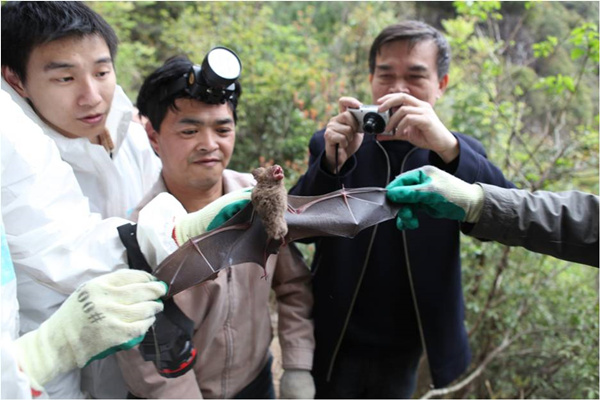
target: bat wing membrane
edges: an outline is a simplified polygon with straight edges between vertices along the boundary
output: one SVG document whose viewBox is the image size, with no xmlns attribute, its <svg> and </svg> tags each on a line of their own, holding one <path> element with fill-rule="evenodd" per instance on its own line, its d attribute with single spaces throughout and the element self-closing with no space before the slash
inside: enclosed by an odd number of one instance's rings
<svg viewBox="0 0 600 400">
<path fill-rule="evenodd" d="M 259 216 L 254 212 L 251 202 L 246 207 L 220 227 L 191 239 L 163 261 L 153 273 L 157 278 L 169 284 L 168 298 L 186 289 L 216 277 L 219 271 L 226 267 L 246 263 L 255 263 L 265 267 L 267 258 L 278 251 L 281 242 L 268 239 Z M 344 189 L 321 196 L 296 196 L 288 195 L 288 209 L 284 215 L 288 226 L 288 232 L 285 243 L 309 237 L 336 236 L 352 238 L 362 230 L 381 222 L 394 218 L 398 210 L 398 206 L 386 200 L 384 188 L 371 188 Z"/>
</svg>

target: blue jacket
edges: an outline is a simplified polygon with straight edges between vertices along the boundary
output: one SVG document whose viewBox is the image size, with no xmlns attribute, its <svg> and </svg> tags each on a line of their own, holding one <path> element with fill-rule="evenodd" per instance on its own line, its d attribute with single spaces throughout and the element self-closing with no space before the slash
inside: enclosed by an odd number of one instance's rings
<svg viewBox="0 0 600 400">
<path fill-rule="evenodd" d="M 316 250 L 312 266 L 313 278 L 315 336 L 316 344 L 313 372 L 316 380 L 329 380 L 339 346 L 371 352 L 376 351 L 392 354 L 421 346 L 424 339 L 434 386 L 444 387 L 467 369 L 471 356 L 464 324 L 464 304 L 461 281 L 460 243 L 459 239 L 461 224 L 456 221 L 432 218 L 423 213 L 419 218 L 420 228 L 402 232 L 396 229 L 394 219 L 362 231 L 353 239 L 329 237 L 316 239 Z M 310 153 L 309 168 L 289 193 L 297 195 L 320 195 L 339 189 L 341 183 L 347 188 L 374 186 L 383 187 L 398 174 L 426 165 L 434 165 L 468 182 L 482 182 L 505 187 L 514 187 L 503 175 L 501 171 L 487 160 L 485 150 L 479 141 L 461 134 L 455 134 L 459 142 L 460 152 L 458 159 L 447 165 L 433 152 L 415 147 L 408 142 L 398 141 L 377 142 L 373 136 L 366 135 L 360 148 L 344 165 L 338 177 L 321 168 L 324 157 L 324 130 L 313 135 L 309 145 Z M 471 228 L 463 223 L 462 230 Z M 405 241 L 408 252 L 403 251 Z M 421 325 L 423 340 L 419 331 Z"/>
</svg>

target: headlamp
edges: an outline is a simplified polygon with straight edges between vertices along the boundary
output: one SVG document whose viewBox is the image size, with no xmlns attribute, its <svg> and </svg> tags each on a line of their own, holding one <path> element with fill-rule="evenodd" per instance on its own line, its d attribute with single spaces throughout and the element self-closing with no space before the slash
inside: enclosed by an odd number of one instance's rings
<svg viewBox="0 0 600 400">
<path fill-rule="evenodd" d="M 209 104 L 222 104 L 228 101 L 236 102 L 235 82 L 240 76 L 242 67 L 241 62 L 237 55 L 231 50 L 224 47 L 215 47 L 208 52 L 203 61 L 201 66 L 197 65 L 193 65 L 188 72 L 168 86 L 162 94 L 160 99 L 161 101 L 181 91 L 183 91 L 193 98 Z"/>
</svg>

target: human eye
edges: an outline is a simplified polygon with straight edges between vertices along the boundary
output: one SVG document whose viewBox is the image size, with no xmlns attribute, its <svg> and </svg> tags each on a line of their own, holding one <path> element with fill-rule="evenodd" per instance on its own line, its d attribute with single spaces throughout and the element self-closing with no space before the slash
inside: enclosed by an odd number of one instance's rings
<svg viewBox="0 0 600 400">
<path fill-rule="evenodd" d="M 393 79 L 393 75 L 390 73 L 380 73 L 379 75 L 378 73 L 378 78 L 383 81 L 388 81 Z"/>
<path fill-rule="evenodd" d="M 220 134 L 226 135 L 233 131 L 233 128 L 231 127 L 218 127 L 216 131 Z"/>
<path fill-rule="evenodd" d="M 215 132 L 221 137 L 227 137 L 233 134 L 234 130 L 234 127 L 229 125 L 225 125 L 225 126 L 216 127 Z"/>
<path fill-rule="evenodd" d="M 71 76 L 60 76 L 62 77 L 57 77 L 53 79 L 56 82 L 61 83 L 65 83 L 73 81 L 75 79 Z"/>
<path fill-rule="evenodd" d="M 195 134 L 199 131 L 197 129 L 193 128 L 189 128 L 187 129 L 183 129 L 179 132 L 183 135 L 186 136 L 190 136 Z"/>
<path fill-rule="evenodd" d="M 96 74 L 96 76 L 102 78 L 106 77 L 111 74 L 112 71 L 108 70 L 104 71 L 101 71 Z"/>
</svg>

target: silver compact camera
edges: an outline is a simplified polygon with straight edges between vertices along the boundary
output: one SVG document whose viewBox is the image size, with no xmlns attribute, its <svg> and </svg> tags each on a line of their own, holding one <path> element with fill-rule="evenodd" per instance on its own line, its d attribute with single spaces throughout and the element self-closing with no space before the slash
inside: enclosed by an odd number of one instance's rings
<svg viewBox="0 0 600 400">
<path fill-rule="evenodd" d="M 358 122 L 359 123 L 358 132 L 362 132 L 366 134 L 375 135 L 381 134 L 382 135 L 393 135 L 393 132 L 384 132 L 386 126 L 391 115 L 390 110 L 379 114 L 377 105 L 364 105 L 357 109 L 348 108 L 348 109 Z"/>
</svg>

